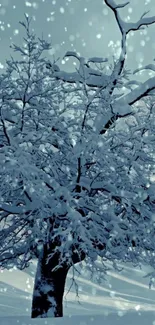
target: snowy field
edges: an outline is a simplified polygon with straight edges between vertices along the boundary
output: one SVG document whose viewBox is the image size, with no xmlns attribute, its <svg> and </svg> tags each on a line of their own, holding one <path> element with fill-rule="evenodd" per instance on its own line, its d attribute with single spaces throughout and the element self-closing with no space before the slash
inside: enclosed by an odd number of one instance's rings
<svg viewBox="0 0 155 325">
<path fill-rule="evenodd" d="M 38 319 L 40 320 L 30 319 L 31 302 L 33 283 L 33 277 L 35 270 L 35 265 L 31 265 L 31 267 L 23 272 L 14 270 L 12 272 L 6 271 L 0 273 L 0 325 L 37 325 L 41 324 L 58 325 L 56 324 L 65 325 L 98 325 L 102 324 L 111 325 L 155 325 L 155 288 L 149 289 L 148 286 L 149 279 L 143 276 L 150 270 L 146 269 L 141 270 L 124 265 L 124 269 L 120 274 L 110 270 L 106 283 L 104 282 L 100 285 L 91 280 L 86 272 L 83 272 L 80 276 L 77 274 L 76 279 L 79 289 L 79 299 L 75 293 L 75 288 L 72 287 L 70 292 L 68 294 L 67 292 L 71 284 L 72 275 L 71 271 L 68 277 L 66 288 L 66 294 L 64 298 L 64 318 L 58 319 Z"/>
</svg>

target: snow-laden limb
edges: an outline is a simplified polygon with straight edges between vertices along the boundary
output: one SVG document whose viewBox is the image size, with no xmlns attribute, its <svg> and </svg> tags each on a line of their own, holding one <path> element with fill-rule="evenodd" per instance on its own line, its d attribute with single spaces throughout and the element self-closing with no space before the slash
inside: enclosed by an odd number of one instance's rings
<svg viewBox="0 0 155 325">
<path fill-rule="evenodd" d="M 150 78 L 146 81 L 142 83 L 135 82 L 135 84 L 132 80 L 131 84 L 134 85 L 132 84 L 138 85 L 136 88 L 132 89 L 131 90 L 129 93 L 123 96 L 117 100 L 115 102 L 112 106 L 113 107 L 117 106 L 117 110 L 114 108 L 112 112 L 111 111 L 111 116 L 109 120 L 107 121 L 106 126 L 103 121 L 104 127 L 100 132 L 100 134 L 104 134 L 109 128 L 113 123 L 113 121 L 119 120 L 118 119 L 118 118 L 124 115 L 125 118 L 126 114 L 126 110 L 132 114 L 132 105 L 136 103 L 140 100 L 148 96 L 154 95 L 155 85 L 155 77 L 151 77 L 153 78 Z M 117 115 L 113 113 L 117 111 Z M 130 109 L 129 107 L 130 105 Z"/>
<path fill-rule="evenodd" d="M 143 83 L 142 82 L 135 80 L 130 80 L 132 81 L 128 81 L 126 84 L 125 82 L 124 86 L 127 90 L 128 89 L 132 90 L 133 86 L 139 86 Z"/>
<path fill-rule="evenodd" d="M 130 1 L 120 4 L 115 4 L 117 3 L 113 0 L 104 0 L 107 5 L 108 6 L 114 10 L 116 9 L 123 8 L 129 4 L 130 4 Z"/>
<path fill-rule="evenodd" d="M 147 17 L 145 17 L 148 12 L 144 12 L 143 14 L 138 21 L 134 23 L 135 22 L 128 23 L 130 22 L 125 22 L 120 16 L 118 9 L 124 8 L 126 6 L 130 4 L 130 1 L 127 2 L 123 4 L 115 4 L 117 3 L 113 0 L 104 0 L 105 4 L 114 12 L 116 20 L 123 36 L 124 32 L 126 35 L 131 31 L 136 31 L 140 29 L 140 27 L 145 26 L 147 26 L 155 23 L 155 16 Z"/>
<path fill-rule="evenodd" d="M 99 63 L 106 62 L 108 59 L 96 58 L 91 58 L 87 60 L 84 58 L 79 56 L 76 52 L 72 51 L 68 51 L 65 55 L 65 57 L 75 57 L 79 62 L 79 67 L 77 71 L 70 73 L 63 71 L 55 71 L 53 76 L 60 80 L 70 83 L 84 83 L 90 87 L 94 87 L 98 88 L 99 87 L 103 88 L 108 87 L 109 89 L 109 93 L 112 94 L 115 89 L 115 86 L 119 87 L 119 79 L 123 71 L 126 58 L 127 49 L 126 46 L 126 40 L 127 34 L 131 31 L 135 31 L 139 30 L 143 26 L 147 26 L 155 23 L 155 16 L 149 17 L 145 17 L 147 13 L 146 11 L 137 22 L 129 23 L 124 21 L 121 17 L 119 11 L 130 3 L 129 1 L 122 4 L 118 4 L 113 0 L 104 0 L 106 5 L 113 11 L 119 28 L 122 36 L 121 41 L 121 52 L 118 60 L 110 76 L 107 76 L 95 69 L 90 68 L 89 63 Z M 153 65 L 148 65 L 145 69 L 154 69 Z M 146 95 L 145 88 L 145 84 L 143 88 L 145 94 L 141 94 L 141 98 Z M 154 89 L 152 84 L 150 80 L 151 85 L 150 92 Z M 142 88 L 142 87 L 138 89 L 141 93 Z M 149 93 L 149 88 L 146 92 Z M 140 70 L 136 70 L 137 73 Z"/>
<path fill-rule="evenodd" d="M 124 103 L 130 105 L 132 105 L 141 99 L 147 96 L 151 93 L 151 91 L 155 89 L 155 77 L 151 77 L 153 78 L 150 78 L 139 86 L 132 90 L 126 95 L 122 97 L 122 98 L 118 100 L 118 102 L 120 105 Z"/>
<path fill-rule="evenodd" d="M 155 16 L 147 17 L 144 18 L 144 16 L 149 12 L 145 12 L 147 13 L 144 13 L 140 19 L 135 23 L 133 23 L 125 22 L 124 26 L 126 34 L 127 34 L 131 31 L 136 31 L 140 29 L 141 27 L 151 25 L 155 23 Z"/>
<path fill-rule="evenodd" d="M 124 67 L 126 56 L 127 51 L 126 44 L 126 40 L 127 34 L 131 31 L 135 31 L 139 30 L 142 26 L 147 26 L 155 23 L 155 16 L 149 17 L 144 17 L 147 13 L 147 12 L 143 14 L 139 20 L 135 23 L 129 23 L 124 21 L 121 17 L 119 11 L 119 9 L 123 8 L 129 4 L 130 4 L 130 1 L 126 2 L 122 4 L 115 4 L 117 3 L 113 0 L 104 0 L 105 4 L 112 10 L 115 16 L 116 21 L 120 30 L 122 36 L 121 43 L 121 51 L 120 56 L 118 60 L 118 62 L 113 73 L 114 77 L 114 79 L 113 83 L 115 84 L 117 81 L 118 77 L 121 73 Z M 113 86 L 112 90 L 112 92 L 114 88 Z"/>
<path fill-rule="evenodd" d="M 34 199 L 34 200 L 31 201 L 33 202 L 29 202 L 29 204 L 22 206 L 15 206 L 3 203 L 0 203 L 0 211 L 3 211 L 8 213 L 9 214 L 21 215 L 25 215 L 25 216 L 31 212 L 32 212 L 36 209 L 38 208 L 38 201 Z"/>
<path fill-rule="evenodd" d="M 68 73 L 64 71 L 56 72 L 53 73 L 53 77 L 54 77 L 59 80 L 63 80 L 62 81 L 75 84 L 80 82 L 81 83 L 85 83 L 90 87 L 106 87 L 109 81 L 109 77 L 107 75 L 103 74 L 102 74 L 94 69 L 84 67 L 84 69 L 80 67 L 80 71 L 76 72 Z"/>
<path fill-rule="evenodd" d="M 90 58 L 87 60 L 85 60 L 85 64 L 88 65 L 89 62 L 94 63 L 103 63 L 108 62 L 108 58 L 90 57 L 92 58 Z M 69 57 L 75 57 L 79 62 L 83 60 L 84 58 L 82 57 L 74 51 L 67 51 L 65 55 L 64 54 L 64 58 Z"/>
<path fill-rule="evenodd" d="M 103 63 L 108 62 L 108 58 L 93 57 L 92 57 L 88 59 L 88 64 L 89 62 L 94 63 Z"/>
<path fill-rule="evenodd" d="M 80 59 L 80 55 L 79 55 L 74 51 L 67 51 L 65 55 L 64 54 L 64 58 L 67 57 L 74 57 L 78 59 L 79 61 Z"/>
<path fill-rule="evenodd" d="M 0 210 L 7 212 L 10 214 L 22 214 L 26 212 L 28 210 L 24 207 L 15 206 L 11 206 L 9 205 L 4 203 L 0 203 Z"/>
<path fill-rule="evenodd" d="M 133 71 L 133 74 L 135 74 L 143 70 L 150 70 L 154 72 L 155 72 L 155 65 L 153 64 L 149 64 L 147 65 L 146 65 L 143 67 L 137 69 Z"/>
<path fill-rule="evenodd" d="M 53 71 L 53 77 L 54 77 L 65 82 L 72 83 L 85 83 L 90 87 L 98 87 L 96 88 L 102 87 L 106 87 L 109 82 L 109 78 L 107 75 L 96 69 L 91 68 L 88 63 L 103 63 L 107 62 L 107 59 L 99 58 L 94 57 L 87 60 L 83 57 L 79 56 L 76 52 L 72 51 L 67 51 L 64 57 L 75 57 L 79 62 L 79 67 L 76 72 L 70 73 L 63 71 Z M 53 65 L 52 64 L 51 69 L 53 69 Z"/>
</svg>

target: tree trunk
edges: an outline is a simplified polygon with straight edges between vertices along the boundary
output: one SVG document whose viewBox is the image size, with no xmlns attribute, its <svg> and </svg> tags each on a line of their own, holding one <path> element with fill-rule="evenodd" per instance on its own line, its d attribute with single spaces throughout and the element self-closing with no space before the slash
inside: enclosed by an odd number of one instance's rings
<svg viewBox="0 0 155 325">
<path fill-rule="evenodd" d="M 39 258 L 38 262 L 33 294 L 32 308 L 32 312 L 31 316 L 32 318 L 41 317 L 41 318 L 48 317 L 63 317 L 63 306 L 62 306 L 64 290 L 67 273 L 70 268 L 64 265 L 56 271 L 52 271 L 53 268 L 59 264 L 59 258 L 58 253 L 48 260 L 48 255 L 44 246 L 42 257 Z"/>
<path fill-rule="evenodd" d="M 59 265 L 59 254 L 57 253 L 52 257 L 48 259 L 50 253 L 48 249 L 47 250 L 47 245 L 45 245 L 42 254 L 38 260 L 37 270 L 35 278 L 35 281 L 33 293 L 32 308 L 31 317 L 34 318 L 41 317 L 39 318 L 52 317 L 63 317 L 63 297 L 66 279 L 68 271 L 70 267 L 67 263 L 58 269 L 54 271 L 53 268 Z M 84 259 L 84 253 L 80 259 L 78 253 L 74 253 L 72 259 L 74 264 L 79 262 Z"/>
</svg>

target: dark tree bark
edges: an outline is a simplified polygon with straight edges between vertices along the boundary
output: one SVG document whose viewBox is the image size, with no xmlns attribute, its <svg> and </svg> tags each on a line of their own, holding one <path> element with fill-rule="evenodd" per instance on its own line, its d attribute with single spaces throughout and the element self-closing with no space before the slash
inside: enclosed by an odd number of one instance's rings
<svg viewBox="0 0 155 325">
<path fill-rule="evenodd" d="M 38 263 L 36 275 L 35 280 L 33 295 L 32 308 L 31 317 L 34 318 L 38 317 L 42 318 L 49 317 L 63 317 L 63 298 L 66 279 L 68 271 L 70 267 L 67 262 L 62 265 L 62 267 L 56 270 L 52 269 L 58 265 L 59 265 L 59 254 L 55 253 L 53 257 L 49 258 L 50 253 L 48 248 L 46 244 L 43 249 L 42 256 L 38 259 Z M 79 258 L 79 254 L 75 253 L 71 253 L 73 254 L 72 259 L 74 265 L 84 259 L 85 255 L 83 253 Z"/>
</svg>

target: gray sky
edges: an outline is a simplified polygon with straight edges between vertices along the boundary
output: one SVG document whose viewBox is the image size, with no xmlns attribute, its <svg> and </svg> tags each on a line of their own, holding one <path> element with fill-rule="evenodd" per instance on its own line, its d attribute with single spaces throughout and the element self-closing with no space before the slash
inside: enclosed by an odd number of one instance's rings
<svg viewBox="0 0 155 325">
<path fill-rule="evenodd" d="M 17 44 L 21 44 L 23 35 L 23 30 L 18 21 L 24 19 L 24 13 L 28 13 L 33 19 L 32 25 L 38 37 L 42 35 L 47 39 L 51 39 L 56 57 L 60 56 L 62 58 L 67 50 L 76 50 L 83 56 L 88 57 L 97 56 L 106 57 L 111 55 L 119 49 L 120 34 L 112 12 L 106 6 L 103 0 L 15 0 L 0 0 L 0 67 L 4 64 L 6 60 L 12 52 L 9 46 L 12 41 Z M 155 24 L 142 31 L 131 34 L 128 43 L 128 68 L 135 69 L 140 63 L 145 64 L 152 63 L 155 56 Z M 150 10 L 149 15 L 155 15 L 155 0 L 130 0 L 130 4 L 125 9 L 121 9 L 122 17 L 127 17 L 133 21 L 139 18 L 144 11 Z M 70 61 L 62 69 L 74 69 Z M 115 0 L 120 3 L 126 0 Z"/>
</svg>

